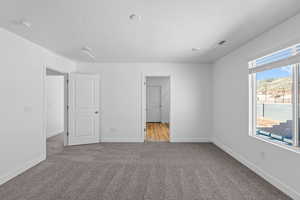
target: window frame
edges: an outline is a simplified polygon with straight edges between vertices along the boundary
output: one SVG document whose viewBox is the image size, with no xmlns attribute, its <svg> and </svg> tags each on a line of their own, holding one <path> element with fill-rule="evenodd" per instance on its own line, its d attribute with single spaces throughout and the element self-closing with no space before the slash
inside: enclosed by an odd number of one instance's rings
<svg viewBox="0 0 300 200">
<path fill-rule="evenodd" d="M 294 63 L 296 64 L 292 64 L 293 72 L 292 71 L 293 81 L 293 94 L 292 98 L 293 118 L 293 146 L 298 147 L 299 147 L 299 63 Z"/>
<path fill-rule="evenodd" d="M 293 148 L 297 147 L 297 151 L 299 147 L 299 85 L 299 71 L 300 63 L 296 62 L 291 58 L 287 63 L 285 60 L 284 64 L 272 66 L 273 63 L 266 64 L 261 71 L 264 71 L 289 65 L 292 67 L 292 119 L 293 123 L 292 136 L 293 136 L 292 141 L 293 141 L 291 146 L 284 143 L 280 141 L 275 141 L 256 134 L 257 110 L 256 112 L 257 106 L 257 100 L 256 87 L 257 89 L 256 82 L 256 73 L 260 71 L 253 72 L 251 68 L 248 73 L 249 87 L 249 135 L 256 138 L 287 148 Z"/>
</svg>

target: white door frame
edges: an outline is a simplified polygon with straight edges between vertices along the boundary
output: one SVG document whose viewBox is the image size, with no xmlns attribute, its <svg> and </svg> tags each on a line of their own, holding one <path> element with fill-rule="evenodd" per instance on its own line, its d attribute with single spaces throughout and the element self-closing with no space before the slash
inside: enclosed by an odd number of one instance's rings
<svg viewBox="0 0 300 200">
<path fill-rule="evenodd" d="M 170 92 L 170 102 L 169 121 L 169 142 L 173 141 L 172 140 L 172 131 L 173 133 L 172 126 L 172 95 L 173 91 L 172 82 L 172 75 L 168 73 L 149 73 L 143 72 L 141 76 L 142 76 L 141 81 L 141 124 L 140 128 L 141 132 L 141 137 L 143 137 L 143 141 L 145 141 L 146 135 L 146 111 L 147 106 L 146 101 L 147 97 L 146 78 L 149 77 L 164 77 L 169 78 Z"/>
<path fill-rule="evenodd" d="M 52 71 L 60 75 L 64 76 L 64 146 L 67 146 L 68 144 L 68 138 L 69 120 L 68 106 L 69 102 L 69 90 L 68 85 L 69 73 L 63 72 L 52 68 L 48 66 L 44 66 L 43 71 L 43 98 L 44 102 L 43 109 L 43 134 L 45 142 L 45 143 L 46 144 L 47 136 L 46 130 L 47 122 L 47 107 L 46 88 L 46 83 L 47 69 Z M 45 144 L 45 152 L 46 152 L 46 145 Z"/>
</svg>

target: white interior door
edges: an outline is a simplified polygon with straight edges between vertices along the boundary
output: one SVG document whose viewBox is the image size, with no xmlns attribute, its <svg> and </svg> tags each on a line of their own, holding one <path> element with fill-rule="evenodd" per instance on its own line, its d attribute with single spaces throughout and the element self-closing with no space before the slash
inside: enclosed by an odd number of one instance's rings
<svg viewBox="0 0 300 200">
<path fill-rule="evenodd" d="M 147 86 L 147 122 L 161 122 L 161 86 Z"/>
<path fill-rule="evenodd" d="M 82 74 L 72 73 L 74 74 L 70 74 L 70 80 L 69 84 L 70 92 L 69 98 L 70 102 L 69 107 L 69 115 L 70 121 L 69 134 L 68 141 L 69 145 L 87 144 L 92 143 L 99 143 L 99 127 L 100 117 L 99 94 L 99 87 L 100 79 L 98 75 Z"/>
</svg>

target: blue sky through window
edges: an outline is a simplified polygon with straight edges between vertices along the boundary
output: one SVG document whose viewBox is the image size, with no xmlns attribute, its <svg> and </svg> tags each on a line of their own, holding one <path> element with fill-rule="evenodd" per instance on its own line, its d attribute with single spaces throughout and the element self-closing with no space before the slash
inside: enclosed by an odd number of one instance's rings
<svg viewBox="0 0 300 200">
<path fill-rule="evenodd" d="M 264 80 L 276 78 L 280 78 L 287 77 L 291 76 L 292 72 L 292 66 L 290 65 L 288 66 L 282 67 L 264 71 L 256 73 L 256 79 L 259 80 Z"/>
</svg>

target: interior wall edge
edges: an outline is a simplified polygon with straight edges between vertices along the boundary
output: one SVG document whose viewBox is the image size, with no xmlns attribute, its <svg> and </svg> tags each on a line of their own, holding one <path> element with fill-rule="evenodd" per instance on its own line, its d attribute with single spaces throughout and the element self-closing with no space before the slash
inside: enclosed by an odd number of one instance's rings
<svg viewBox="0 0 300 200">
<path fill-rule="evenodd" d="M 64 132 L 64 130 L 57 130 L 59 131 L 52 132 L 47 134 L 47 138 L 49 138 L 60 134 Z"/>
<path fill-rule="evenodd" d="M 227 153 L 241 163 L 263 178 L 267 181 L 286 194 L 294 199 L 300 199 L 300 193 L 299 193 L 294 189 L 290 186 L 284 183 L 277 178 L 273 176 L 247 159 L 243 156 L 235 151 L 215 137 L 213 139 L 213 144 L 214 144 L 221 149 Z"/>
<path fill-rule="evenodd" d="M 6 152 L 14 159 L 9 159 L 0 156 L 0 183 L 3 183 L 18 175 L 42 161 L 46 159 L 46 143 L 45 120 L 45 87 L 46 67 L 50 65 L 52 69 L 71 72 L 76 70 L 76 63 L 54 53 L 22 37 L 0 27 L 0 35 L 2 58 L 0 61 L 2 67 L 0 71 L 2 83 L 6 85 L 1 91 L 3 103 L 1 110 L 9 115 L 1 115 L 2 124 L 0 133 L 5 140 L 0 145 L 0 152 L 4 153 Z M 17 137 L 21 141 L 20 148 L 15 148 L 14 145 Z M 25 123 L 16 127 L 15 122 Z"/>
<path fill-rule="evenodd" d="M 48 53 L 52 54 L 61 58 L 68 60 L 70 63 L 71 61 L 73 65 L 77 65 L 78 63 L 77 61 L 69 58 L 65 56 L 51 50 L 45 47 L 44 47 L 37 43 L 27 39 L 27 38 L 21 36 L 5 28 L 1 27 L 0 26 L 0 31 L 1 29 L 13 35 L 18 38 L 23 40 L 24 41 L 41 49 L 48 51 Z M 74 71 L 76 70 L 75 68 Z"/>
<path fill-rule="evenodd" d="M 46 154 L 44 153 L 39 156 L 25 163 L 24 164 L 23 166 L 12 168 L 9 172 L 4 175 L 0 177 L 0 186 L 5 183 L 19 175 L 23 173 L 29 169 L 37 165 L 41 162 L 45 160 L 46 160 Z"/>
</svg>

